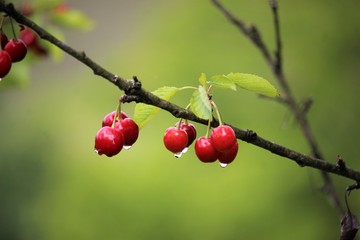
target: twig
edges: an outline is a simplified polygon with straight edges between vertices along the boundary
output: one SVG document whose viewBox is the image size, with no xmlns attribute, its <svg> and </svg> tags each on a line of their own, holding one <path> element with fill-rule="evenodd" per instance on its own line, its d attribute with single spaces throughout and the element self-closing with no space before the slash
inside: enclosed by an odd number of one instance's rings
<svg viewBox="0 0 360 240">
<path fill-rule="evenodd" d="M 95 74 L 104 78 L 125 92 L 128 101 L 132 100 L 134 101 L 141 102 L 158 107 L 170 113 L 178 118 L 183 118 L 205 125 L 209 122 L 204 119 L 200 119 L 190 111 L 158 97 L 143 88 L 140 81 L 135 77 L 131 80 L 126 80 L 108 71 L 95 62 L 83 52 L 77 51 L 59 40 L 38 25 L 15 10 L 14 6 L 0 1 L 0 10 L 12 17 L 19 23 L 24 25 L 34 30 L 41 38 L 50 42 L 81 62 L 90 68 Z M 234 130 L 237 138 L 267 150 L 273 153 L 295 161 L 300 166 L 305 167 L 305 166 L 333 173 L 355 181 L 360 183 L 360 172 L 349 168 L 345 171 L 336 164 L 331 164 L 320 159 L 305 155 L 265 139 L 259 136 L 254 132 L 249 130 L 244 130 L 231 126 Z M 213 127 L 218 126 L 218 122 L 215 120 L 211 123 Z"/>
<path fill-rule="evenodd" d="M 260 36 L 260 32 L 257 31 L 257 38 L 255 38 L 251 35 L 249 30 L 245 27 L 246 25 L 243 21 L 236 17 L 217 0 L 211 0 L 214 4 L 224 15 L 232 23 L 247 37 L 255 44 L 264 57 L 281 87 L 285 95 L 280 103 L 285 103 L 292 112 L 301 128 L 305 138 L 307 140 L 313 156 L 318 159 L 324 159 L 317 145 L 306 116 L 306 113 L 297 103 L 283 71 L 282 50 L 282 44 L 280 32 L 280 26 L 278 10 L 278 5 L 276 0 L 269 0 L 270 6 L 271 7 L 274 19 L 275 35 L 276 49 L 274 58 L 268 55 L 269 51 L 267 46 L 262 40 Z M 335 188 L 331 178 L 325 170 L 321 172 L 324 181 L 324 185 L 322 189 L 334 204 L 341 214 L 344 214 L 344 209 L 341 205 L 340 200 L 335 190 Z M 254 25 L 252 29 L 257 29 Z"/>
</svg>

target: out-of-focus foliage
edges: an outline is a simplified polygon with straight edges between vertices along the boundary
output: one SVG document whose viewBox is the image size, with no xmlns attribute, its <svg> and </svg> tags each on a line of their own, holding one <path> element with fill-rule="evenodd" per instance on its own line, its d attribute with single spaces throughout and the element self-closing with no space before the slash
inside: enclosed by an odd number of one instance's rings
<svg viewBox="0 0 360 240">
<path fill-rule="evenodd" d="M 94 24 L 92 20 L 79 10 L 73 9 L 67 4 L 59 0 L 43 1 L 45 0 L 37 0 L 35 1 L 14 1 L 16 9 L 43 27 L 61 41 L 65 41 L 64 33 L 63 33 L 66 28 L 88 31 L 93 29 Z M 5 77 L 3 82 L 0 86 L 0 90 L 9 88 L 10 87 L 23 87 L 29 85 L 29 76 L 30 68 L 40 60 L 44 61 L 48 60 L 47 56 L 57 62 L 63 60 L 64 54 L 62 50 L 50 43 L 42 40 L 34 33 L 36 37 L 36 48 L 28 45 L 28 53 L 25 59 L 19 64 L 13 65 L 9 75 Z M 10 18 L 2 16 L 4 18 L 1 26 L 8 38 L 18 38 L 23 39 L 21 33 L 26 28 L 15 25 L 14 28 L 14 33 L 10 23 L 11 23 Z"/>
<path fill-rule="evenodd" d="M 224 170 L 216 164 L 204 164 L 198 161 L 192 148 L 178 160 L 163 147 L 162 140 L 165 129 L 177 120 L 162 110 L 142 129 L 138 140 L 132 148 L 112 158 L 101 157 L 93 152 L 94 137 L 104 115 L 114 110 L 121 92 L 111 84 L 93 75 L 86 67 L 65 55 L 64 60 L 55 65 L 52 61 L 39 61 L 31 67 L 29 88 L 14 88 L 0 92 L 0 239 L 33 239 L 40 240 L 87 239 L 327 239 L 338 239 L 340 234 L 340 216 L 319 190 L 322 181 L 317 171 L 301 168 L 294 163 L 244 142 L 239 142 L 238 158 Z M 69 1 L 70 6 L 82 11 L 97 23 L 93 32 L 65 31 L 67 44 L 81 50 L 111 71 L 127 79 L 136 74 L 146 89 L 157 89 L 163 86 L 193 86 L 198 84 L 198 75 L 204 71 L 209 76 L 221 73 L 238 72 L 254 73 L 265 78 L 278 87 L 261 55 L 214 7 L 210 1 L 123 0 L 119 1 Z M 284 48 L 284 69 L 296 96 L 301 100 L 311 97 L 315 100 L 309 114 L 309 119 L 320 148 L 328 160 L 334 162 L 339 153 L 349 166 L 359 169 L 357 139 L 360 134 L 358 123 L 360 112 L 358 107 L 360 86 L 358 82 L 360 56 L 358 12 L 360 8 L 359 0 L 342 1 L 316 1 L 280 1 L 279 5 Z M 250 129 L 275 142 L 305 153 L 309 150 L 301 132 L 286 109 L 274 101 L 265 100 L 245 91 L 232 92 L 214 89 L 213 96 L 225 121 L 244 129 Z M 273 26 L 268 1 L 242 1 L 222 0 L 236 15 L 260 27 L 266 42 L 273 46 Z M 360 215 L 360 194 L 354 190 L 349 199 L 352 213 Z M 175 103 L 186 107 L 193 91 L 183 91 L 172 98 Z M 339 177 L 333 177 L 340 195 L 352 182 Z M 132 116 L 135 103 L 122 106 L 122 110 Z M 205 135 L 206 126 L 196 124 L 198 136 Z"/>
</svg>

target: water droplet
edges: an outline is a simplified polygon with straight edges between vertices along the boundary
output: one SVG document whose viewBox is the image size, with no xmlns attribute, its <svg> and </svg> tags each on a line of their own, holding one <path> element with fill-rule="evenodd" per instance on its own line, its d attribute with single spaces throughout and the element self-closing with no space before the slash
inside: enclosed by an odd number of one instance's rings
<svg viewBox="0 0 360 240">
<path fill-rule="evenodd" d="M 187 147 L 183 149 L 182 153 L 186 153 L 188 151 L 188 147 Z"/>
<path fill-rule="evenodd" d="M 180 153 L 176 153 L 173 155 L 177 158 L 180 158 L 182 156 L 183 152 L 178 152 Z"/>
<path fill-rule="evenodd" d="M 125 146 L 124 144 L 123 148 L 126 150 L 128 150 L 133 146 Z"/>
<path fill-rule="evenodd" d="M 229 164 L 223 163 L 221 163 L 220 161 L 220 165 L 223 169 L 224 168 Z"/>
<path fill-rule="evenodd" d="M 99 151 L 96 149 L 94 149 L 95 153 L 99 154 Z"/>
<path fill-rule="evenodd" d="M 2 79 L 3 78 L 0 78 L 0 82 Z"/>
</svg>

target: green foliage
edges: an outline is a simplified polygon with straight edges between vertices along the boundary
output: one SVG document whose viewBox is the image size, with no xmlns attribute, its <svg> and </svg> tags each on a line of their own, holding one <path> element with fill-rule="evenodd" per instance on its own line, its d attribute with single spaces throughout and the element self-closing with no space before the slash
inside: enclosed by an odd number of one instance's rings
<svg viewBox="0 0 360 240">
<path fill-rule="evenodd" d="M 235 91 L 236 91 L 236 86 L 234 82 L 230 79 L 223 75 L 216 75 L 218 76 L 214 76 L 209 80 L 207 80 L 207 84 L 212 85 L 212 86 L 221 88 L 225 89 L 229 89 Z"/>
<path fill-rule="evenodd" d="M 82 12 L 78 10 L 72 9 L 70 9 L 61 13 L 53 12 L 51 20 L 60 26 L 76 29 L 84 30 L 89 31 L 87 30 L 92 30 L 94 25 L 94 22 L 90 19 Z"/>
<path fill-rule="evenodd" d="M 63 42 L 66 40 L 63 30 L 67 28 L 82 30 L 87 31 L 92 29 L 95 23 L 81 11 L 73 9 L 61 0 L 51 0 L 47 1 L 43 0 L 36 0 L 28 3 L 15 2 L 16 8 L 21 10 L 25 6 L 30 9 L 28 17 L 36 23 L 42 26 L 50 33 Z M 12 87 L 21 87 L 28 84 L 31 67 L 40 60 L 49 59 L 46 57 L 50 57 L 54 61 L 58 62 L 62 60 L 64 55 L 64 52 L 56 46 L 37 37 L 38 44 L 45 49 L 47 54 L 40 55 L 29 46 L 28 47 L 28 53 L 24 60 L 21 63 L 13 64 L 11 71 L 0 83 L 0 90 Z M 11 28 L 9 19 L 5 17 L 2 28 L 9 38 L 12 38 L 13 32 Z M 16 37 L 20 37 L 19 28 L 15 24 L 15 33 Z"/>
<path fill-rule="evenodd" d="M 197 91 L 196 89 L 193 94 L 190 103 L 190 108 L 193 113 L 200 118 L 206 119 L 210 119 L 211 117 L 211 106 L 208 95 L 204 86 L 199 86 Z"/>
<path fill-rule="evenodd" d="M 33 0 L 31 6 L 37 11 L 46 11 L 55 7 L 63 1 L 61 0 Z"/>
<path fill-rule="evenodd" d="M 244 73 L 230 73 L 227 75 L 215 76 L 212 78 L 224 83 L 229 82 L 233 83 L 242 88 L 250 91 L 270 97 L 275 97 L 279 95 L 277 89 L 266 80 L 263 78 L 256 75 Z"/>
<path fill-rule="evenodd" d="M 159 108 L 157 107 L 141 103 L 137 103 L 135 108 L 134 115 L 133 119 L 138 125 L 141 129 L 159 110 Z M 178 91 L 183 89 L 184 88 L 168 87 L 165 86 L 158 89 L 152 92 L 155 95 L 165 100 L 168 100 L 178 92 Z"/>
<path fill-rule="evenodd" d="M 199 82 L 202 86 L 207 87 L 207 82 L 205 73 L 201 73 L 200 77 L 199 78 Z"/>
<path fill-rule="evenodd" d="M 205 73 L 202 73 L 198 80 L 201 85 L 194 91 L 189 105 L 190 109 L 197 117 L 208 120 L 212 118 L 212 108 L 209 96 L 209 91 L 214 87 L 223 89 L 236 91 L 236 86 L 240 87 L 253 92 L 271 97 L 277 97 L 278 93 L 274 86 L 270 84 L 267 80 L 258 76 L 252 74 L 236 73 L 231 73 L 227 75 L 216 75 L 207 80 Z M 144 126 L 158 111 L 159 109 L 153 106 L 140 103 L 136 105 L 135 110 L 134 119 L 140 127 Z M 168 100 L 179 90 L 192 87 L 177 88 L 173 87 L 163 87 L 151 92 L 164 100 Z"/>
<path fill-rule="evenodd" d="M 134 240 L 157 239 L 188 240 L 251 239 L 268 240 L 289 238 L 293 240 L 314 239 L 338 239 L 340 226 L 339 216 L 321 193 L 315 190 L 323 184 L 317 171 L 301 169 L 295 164 L 244 142 L 239 142 L 239 156 L 232 166 L 223 169 L 216 165 L 204 165 L 198 161 L 192 148 L 181 159 L 176 159 L 161 145 L 164 128 L 174 123 L 174 117 L 165 113 L 141 130 L 138 142 L 130 151 L 123 150 L 119 156 L 112 158 L 100 157 L 92 151 L 94 136 L 100 125 L 103 115 L 114 107 L 114 99 L 118 98 L 119 91 L 77 64 L 48 68 L 50 64 L 36 63 L 32 75 L 37 84 L 24 90 L 1 92 L 0 186 L 1 192 L 0 203 L 0 239 L 37 240 L 62 240 L 66 239 L 89 240 Z M 106 23 L 112 15 L 119 26 L 111 32 L 111 39 L 97 33 L 89 43 L 95 50 L 102 41 L 101 51 L 92 57 L 108 69 L 117 69 L 122 76 L 140 75 L 147 90 L 166 85 L 174 86 L 197 85 L 196 75 L 203 72 L 213 75 L 238 70 L 265 76 L 270 72 L 261 57 L 208 1 L 134 1 L 126 0 L 103 4 L 88 4 L 87 8 L 100 9 L 108 14 L 97 14 Z M 360 24 L 358 17 L 358 0 L 339 2 L 319 1 L 282 1 L 280 8 L 286 51 L 286 72 L 297 96 L 316 96 L 315 105 L 309 116 L 322 150 L 331 159 L 339 153 L 345 157 L 347 165 L 359 168 L 357 145 L 359 110 L 358 55 L 353 50 L 358 44 Z M 288 113 L 282 106 L 270 101 L 256 101 L 240 89 L 235 93 L 218 88 L 214 97 L 226 121 L 243 128 L 253 129 L 262 136 L 303 152 L 309 152 L 300 130 L 291 124 L 286 128 Z M 260 23 L 265 36 L 272 36 L 273 29 L 267 2 L 241 1 L 224 1 L 238 16 L 255 24 Z M 360 193 L 353 192 L 350 198 L 351 210 L 359 216 Z M 352 182 L 335 177 L 339 194 Z M 179 93 L 173 98 L 185 104 L 189 99 L 188 92 Z M 87 36 L 71 30 L 72 38 L 81 43 Z M 199 136 L 205 135 L 205 126 L 196 124 Z M 131 113 L 134 104 L 124 104 L 121 109 Z M 336 127 L 340 122 L 353 130 Z M 0 85 L 12 79 L 5 77 Z M 334 111 L 341 115 L 341 119 L 334 116 Z M 121 22 L 126 22 L 126 28 L 122 28 Z M 13 66 L 16 71 L 22 63 Z M 129 16 L 137 17 L 129 22 Z M 298 50 L 306 49 L 308 54 Z"/>
</svg>

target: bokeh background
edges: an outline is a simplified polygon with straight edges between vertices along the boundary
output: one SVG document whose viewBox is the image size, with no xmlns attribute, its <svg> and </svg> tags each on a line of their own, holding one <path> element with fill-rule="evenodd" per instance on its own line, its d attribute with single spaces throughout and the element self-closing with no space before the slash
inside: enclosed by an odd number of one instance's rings
<svg viewBox="0 0 360 240">
<path fill-rule="evenodd" d="M 341 217 L 324 195 L 319 191 L 322 181 L 317 171 L 298 167 L 295 163 L 240 141 L 238 158 L 224 170 L 216 164 L 203 164 L 197 159 L 192 148 L 178 160 L 162 146 L 162 137 L 165 129 L 177 121 L 170 114 L 161 111 L 141 130 L 139 139 L 132 149 L 111 158 L 99 156 L 93 151 L 94 139 L 104 115 L 115 109 L 121 92 L 107 81 L 95 76 L 87 67 L 66 55 L 61 62 L 41 61 L 31 68 L 31 82 L 26 87 L 5 89 L 0 92 L 0 239 L 34 239 L 38 240 L 93 239 L 283 239 L 338 239 Z M 73 7 L 82 10 L 97 23 L 92 32 L 65 30 L 66 42 L 77 49 L 82 50 L 107 69 L 125 78 L 137 75 L 146 89 L 153 90 L 162 86 L 196 86 L 199 75 L 203 72 L 209 76 L 234 72 L 254 73 L 263 77 L 278 86 L 268 67 L 252 44 L 239 33 L 209 1 L 123 0 L 114 1 L 75 0 L 67 2 Z M 299 101 L 311 96 L 315 101 L 309 113 L 310 123 L 320 148 L 328 160 L 334 162 L 337 154 L 341 155 L 350 167 L 359 169 L 359 128 L 360 24 L 358 15 L 360 4 L 358 0 L 338 1 L 280 1 L 280 15 L 284 49 L 284 67 L 292 88 Z M 239 89 L 236 93 L 216 89 L 214 96 L 225 120 L 243 129 L 251 129 L 266 138 L 304 153 L 309 153 L 308 146 L 288 110 L 275 102 L 262 99 L 253 94 Z M 274 40 L 271 11 L 266 0 L 241 1 L 225 0 L 222 2 L 241 18 L 258 26 L 266 42 L 273 48 Z M 349 200 L 354 213 L 360 215 L 360 193 L 354 191 Z M 334 176 L 335 183 L 342 200 L 345 187 L 354 182 Z M 183 91 L 172 100 L 183 107 L 187 105 L 191 92 Z M 123 105 L 123 110 L 132 116 L 135 103 Z M 198 136 L 205 135 L 206 127 L 196 124 Z"/>
</svg>

